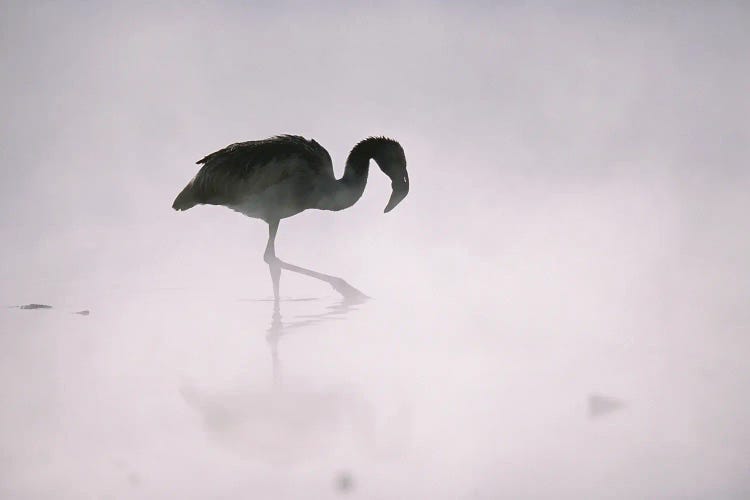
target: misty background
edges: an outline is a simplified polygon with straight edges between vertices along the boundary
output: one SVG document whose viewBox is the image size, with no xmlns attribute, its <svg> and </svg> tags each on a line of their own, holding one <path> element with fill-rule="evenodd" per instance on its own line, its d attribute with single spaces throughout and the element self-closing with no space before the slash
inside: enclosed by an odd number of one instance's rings
<svg viewBox="0 0 750 500">
<path fill-rule="evenodd" d="M 750 237 L 748 233 L 750 134 L 750 8 L 743 2 L 574 2 L 552 6 L 531 2 L 410 3 L 140 2 L 130 4 L 71 2 L 2 2 L 0 20 L 0 214 L 0 304 L 50 303 L 52 310 L 0 310 L 0 497 L 5 498 L 558 498 L 747 498 L 750 494 L 750 371 L 746 359 L 750 343 Z M 314 138 L 329 150 L 339 177 L 352 145 L 371 134 L 398 139 L 406 151 L 412 191 L 393 212 L 383 215 L 390 182 L 373 164 L 364 197 L 354 207 L 338 213 L 310 210 L 281 222 L 276 254 L 287 262 L 342 277 L 374 299 L 351 307 L 324 283 L 282 272 L 279 317 L 274 317 L 270 276 L 262 258 L 268 226 L 221 207 L 197 207 L 183 214 L 170 210 L 174 197 L 198 170 L 195 160 L 228 144 L 285 133 Z M 283 388 L 273 386 L 273 347 L 265 338 L 277 320 L 288 327 L 276 347 Z M 619 410 L 594 419 L 586 406 L 592 394 L 622 402 Z"/>
</svg>

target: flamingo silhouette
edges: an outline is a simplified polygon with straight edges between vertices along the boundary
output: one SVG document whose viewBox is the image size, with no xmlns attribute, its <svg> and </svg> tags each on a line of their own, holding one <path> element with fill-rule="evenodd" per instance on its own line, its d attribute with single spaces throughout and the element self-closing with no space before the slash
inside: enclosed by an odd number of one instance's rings
<svg viewBox="0 0 750 500">
<path fill-rule="evenodd" d="M 173 204 L 174 210 L 183 211 L 200 204 L 223 205 L 250 217 L 264 220 L 269 226 L 269 235 L 263 259 L 268 263 L 273 283 L 274 297 L 279 298 L 279 281 L 281 268 L 300 273 L 301 268 L 287 264 L 276 257 L 275 240 L 280 220 L 309 209 L 338 211 L 350 207 L 362 196 L 367 180 L 370 159 L 374 160 L 385 174 L 391 179 L 392 193 L 384 211 L 389 213 L 409 192 L 409 182 L 404 151 L 397 141 L 383 137 L 370 137 L 356 144 L 348 156 L 343 177 L 335 179 L 331 158 L 327 151 L 315 141 L 292 135 L 282 135 L 263 140 L 236 143 L 206 156 L 196 163 L 203 165 L 197 174 L 178 195 Z M 351 287 L 339 278 L 331 277 L 330 284 L 342 294 Z"/>
</svg>

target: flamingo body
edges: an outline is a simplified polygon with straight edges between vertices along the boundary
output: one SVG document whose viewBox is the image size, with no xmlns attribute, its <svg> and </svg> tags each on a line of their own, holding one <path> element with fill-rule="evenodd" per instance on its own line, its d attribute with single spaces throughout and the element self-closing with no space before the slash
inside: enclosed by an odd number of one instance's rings
<svg viewBox="0 0 750 500">
<path fill-rule="evenodd" d="M 362 195 L 367 179 L 370 160 L 374 160 L 383 172 L 390 177 L 393 191 L 384 212 L 390 211 L 408 194 L 409 186 L 404 150 L 397 141 L 383 137 L 370 137 L 356 144 L 347 158 L 344 175 L 339 179 L 335 178 L 331 158 L 327 151 L 316 141 L 293 135 L 284 135 L 262 140 L 235 143 L 208 155 L 196 163 L 202 165 L 199 171 L 174 200 L 173 208 L 181 212 L 199 204 L 222 205 L 250 217 L 265 220 L 269 225 L 269 237 L 264 258 L 269 264 L 274 282 L 274 293 L 278 297 L 278 268 L 279 262 L 275 255 L 274 242 L 279 221 L 308 209 L 341 210 L 353 205 Z"/>
</svg>

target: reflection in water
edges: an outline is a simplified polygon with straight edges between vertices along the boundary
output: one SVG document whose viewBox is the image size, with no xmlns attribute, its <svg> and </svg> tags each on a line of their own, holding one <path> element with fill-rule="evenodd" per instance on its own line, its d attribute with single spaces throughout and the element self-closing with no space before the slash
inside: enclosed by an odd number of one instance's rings
<svg viewBox="0 0 750 500">
<path fill-rule="evenodd" d="M 381 456 L 399 454 L 406 440 L 407 424 L 403 410 L 387 426 L 391 432 L 398 426 L 398 450 L 376 446 L 376 419 L 374 406 L 359 394 L 348 391 L 314 391 L 284 386 L 279 348 L 280 340 L 304 328 L 330 321 L 343 320 L 367 300 L 367 296 L 341 279 L 284 263 L 284 269 L 314 277 L 330 284 L 342 295 L 341 299 L 317 314 L 298 316 L 292 321 L 284 322 L 279 297 L 274 297 L 271 321 L 266 337 L 272 360 L 273 382 L 271 389 L 264 391 L 245 389 L 209 394 L 187 384 L 183 386 L 182 393 L 187 403 L 202 416 L 204 427 L 211 437 L 222 444 L 244 455 L 252 455 L 265 461 L 289 463 L 335 449 L 347 437 L 353 438 L 368 454 Z M 393 442 L 395 436 L 389 436 L 388 442 Z"/>
<path fill-rule="evenodd" d="M 280 307 L 280 300 L 277 296 L 274 300 L 272 319 L 266 338 L 271 351 L 274 386 L 280 389 L 282 379 L 281 366 L 278 354 L 278 345 L 281 338 L 297 330 L 327 321 L 345 319 L 347 314 L 356 309 L 356 306 L 365 302 L 368 298 L 346 282 L 341 280 L 346 285 L 348 294 L 343 296 L 342 300 L 332 305 L 328 306 L 324 312 L 313 315 L 304 316 L 297 320 L 285 324 L 282 319 Z"/>
</svg>

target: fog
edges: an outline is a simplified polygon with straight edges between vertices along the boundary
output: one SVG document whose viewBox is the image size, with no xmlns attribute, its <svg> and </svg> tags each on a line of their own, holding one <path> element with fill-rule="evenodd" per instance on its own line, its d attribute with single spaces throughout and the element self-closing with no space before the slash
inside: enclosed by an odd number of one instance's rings
<svg viewBox="0 0 750 500">
<path fill-rule="evenodd" d="M 1 212 L 0 329 L 0 497 L 9 499 L 150 498 L 367 499 L 440 498 L 746 498 L 750 496 L 749 308 L 750 108 L 750 9 L 742 2 L 582 2 L 556 7 L 516 2 L 319 3 L 216 2 L 112 4 L 71 2 L 3 2 L 0 20 Z M 275 251 L 286 262 L 345 279 L 371 300 L 347 301 L 325 282 L 283 271 L 280 302 L 274 305 L 269 270 L 262 258 L 268 226 L 222 207 L 200 206 L 179 214 L 170 208 L 175 196 L 198 170 L 197 159 L 228 144 L 286 133 L 314 138 L 329 150 L 338 176 L 353 145 L 371 134 L 396 138 L 407 154 L 411 193 L 394 211 L 383 215 L 390 181 L 373 167 L 363 199 L 346 211 L 307 211 L 281 222 Z M 23 304 L 51 304 L 51 309 L 12 309 Z"/>
</svg>

